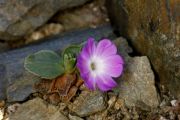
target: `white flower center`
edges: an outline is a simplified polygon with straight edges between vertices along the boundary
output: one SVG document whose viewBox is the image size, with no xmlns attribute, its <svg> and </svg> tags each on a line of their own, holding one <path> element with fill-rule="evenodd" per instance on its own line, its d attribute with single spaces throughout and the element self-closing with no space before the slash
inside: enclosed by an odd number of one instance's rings
<svg viewBox="0 0 180 120">
<path fill-rule="evenodd" d="M 97 57 L 92 57 L 89 62 L 89 68 L 91 72 L 91 73 L 95 78 L 96 76 L 101 74 L 104 73 L 105 69 L 104 70 L 105 66 L 105 63 L 101 58 Z"/>
</svg>

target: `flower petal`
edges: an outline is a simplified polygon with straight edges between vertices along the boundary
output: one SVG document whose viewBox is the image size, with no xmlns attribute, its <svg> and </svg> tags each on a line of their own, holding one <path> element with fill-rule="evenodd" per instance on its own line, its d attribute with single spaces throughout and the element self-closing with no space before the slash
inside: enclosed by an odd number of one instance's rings
<svg viewBox="0 0 180 120">
<path fill-rule="evenodd" d="M 111 41 L 107 39 L 104 39 L 98 43 L 96 50 L 97 55 L 103 56 L 107 56 L 116 54 L 117 52 L 117 48 L 116 47 Z"/>
<path fill-rule="evenodd" d="M 76 65 L 78 68 L 81 74 L 82 72 L 84 74 L 89 72 L 88 63 L 87 64 L 88 60 L 82 57 L 82 55 L 79 55 L 77 58 L 77 65 Z"/>
<path fill-rule="evenodd" d="M 106 65 L 105 70 L 105 72 L 109 74 L 109 75 L 113 77 L 117 77 L 121 75 L 123 70 L 123 65 L 124 63 L 122 57 L 121 57 L 118 55 L 111 55 L 113 56 L 105 57 L 104 56 L 104 61 Z"/>
<path fill-rule="evenodd" d="M 86 74 L 81 74 L 82 79 L 83 78 L 85 86 L 92 90 L 95 90 L 96 88 L 96 81 L 94 77 L 92 76 L 91 76 L 90 72 Z"/>
<path fill-rule="evenodd" d="M 83 48 L 81 54 L 83 57 L 87 57 L 88 58 L 95 53 L 96 48 L 94 40 L 94 38 L 89 38 L 87 42 Z"/>
<path fill-rule="evenodd" d="M 110 76 L 103 74 L 105 75 L 97 76 L 96 80 L 98 88 L 103 91 L 107 91 L 110 90 L 116 86 L 117 86 L 117 84 Z"/>
</svg>

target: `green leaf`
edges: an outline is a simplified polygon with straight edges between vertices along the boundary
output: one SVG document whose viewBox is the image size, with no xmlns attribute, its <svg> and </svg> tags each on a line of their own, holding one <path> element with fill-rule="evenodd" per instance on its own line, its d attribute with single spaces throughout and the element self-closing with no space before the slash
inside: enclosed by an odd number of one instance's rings
<svg viewBox="0 0 180 120">
<path fill-rule="evenodd" d="M 25 62 L 24 65 L 26 69 L 30 72 L 43 78 L 50 79 L 56 78 L 58 76 L 64 73 L 63 59 L 56 53 L 52 51 L 48 50 L 42 50 L 38 52 L 28 56 L 28 57 L 25 58 Z"/>
<path fill-rule="evenodd" d="M 70 52 L 69 54 L 64 54 L 64 61 L 65 71 L 69 73 L 73 72 L 76 62 L 76 58 L 74 57 L 73 56 Z"/>
<path fill-rule="evenodd" d="M 79 53 L 82 47 L 81 43 L 80 45 L 71 45 L 66 48 L 65 49 L 63 53 L 63 57 L 65 54 L 69 54 L 69 53 L 75 56 L 73 57 L 76 57 Z"/>
<path fill-rule="evenodd" d="M 78 55 L 81 49 L 82 45 L 81 44 L 79 45 L 72 45 L 66 48 L 63 53 L 63 57 L 65 69 L 65 71 L 69 73 L 73 72 L 75 67 L 77 55 Z"/>
</svg>

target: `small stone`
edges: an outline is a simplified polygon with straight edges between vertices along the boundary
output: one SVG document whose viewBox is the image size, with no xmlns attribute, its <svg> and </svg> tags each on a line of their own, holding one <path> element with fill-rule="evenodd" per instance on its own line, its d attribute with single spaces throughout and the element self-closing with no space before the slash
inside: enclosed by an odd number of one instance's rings
<svg viewBox="0 0 180 120">
<path fill-rule="evenodd" d="M 170 111 L 169 114 L 170 120 L 175 120 L 176 116 L 174 112 L 172 111 Z"/>
<path fill-rule="evenodd" d="M 124 101 L 122 99 L 118 99 L 115 104 L 114 107 L 117 111 L 118 110 L 124 105 Z"/>
<path fill-rule="evenodd" d="M 61 24 L 49 23 L 51 24 L 47 24 L 42 27 L 34 32 L 30 35 L 26 36 L 26 41 L 25 42 L 26 44 L 30 43 L 34 41 L 36 41 L 43 38 L 53 35 L 55 35 L 64 31 L 64 29 L 62 25 Z"/>
<path fill-rule="evenodd" d="M 112 96 L 108 101 L 108 109 L 110 109 L 113 105 L 114 107 L 115 101 L 116 103 L 117 97 L 116 96 Z"/>
<path fill-rule="evenodd" d="M 171 103 L 172 106 L 176 106 L 177 104 L 177 100 L 172 100 Z"/>
<path fill-rule="evenodd" d="M 166 117 L 161 116 L 159 120 L 169 120 L 165 118 Z"/>
<path fill-rule="evenodd" d="M 48 103 L 39 98 L 36 98 L 32 100 L 27 101 L 29 102 L 24 103 L 21 105 L 19 107 L 15 113 L 9 116 L 10 120 L 12 119 L 13 120 L 25 120 L 23 119 L 30 120 L 68 120 L 68 118 L 61 113 L 58 109 L 58 107 L 52 105 L 46 104 Z"/>
<path fill-rule="evenodd" d="M 108 113 L 108 111 L 106 109 L 105 111 L 98 113 L 93 116 L 92 115 L 93 120 L 106 120 Z"/>
<path fill-rule="evenodd" d="M 163 99 L 160 104 L 160 105 L 158 106 L 163 107 L 167 105 L 167 101 Z"/>
<path fill-rule="evenodd" d="M 83 119 L 77 116 L 72 116 L 74 115 L 69 114 L 68 118 L 69 116 L 69 120 L 83 120 Z"/>
<path fill-rule="evenodd" d="M 0 120 L 3 120 L 4 113 L 4 109 L 0 109 Z"/>
<path fill-rule="evenodd" d="M 0 108 L 4 107 L 5 103 L 5 101 L 3 100 L 1 101 L 0 102 Z"/>
<path fill-rule="evenodd" d="M 62 102 L 60 102 L 58 106 L 59 106 L 59 110 L 62 111 L 67 107 L 67 104 Z"/>
<path fill-rule="evenodd" d="M 83 91 L 77 99 L 73 102 L 72 106 L 69 106 L 69 109 L 76 113 L 78 116 L 83 117 L 91 115 L 97 112 L 99 112 L 105 109 L 106 107 L 106 100 L 105 96 L 102 92 L 98 91 Z"/>
<path fill-rule="evenodd" d="M 9 115 L 15 112 L 16 112 L 16 111 L 20 105 L 19 103 L 15 103 L 15 104 L 8 106 L 7 111 L 7 112 Z"/>
</svg>

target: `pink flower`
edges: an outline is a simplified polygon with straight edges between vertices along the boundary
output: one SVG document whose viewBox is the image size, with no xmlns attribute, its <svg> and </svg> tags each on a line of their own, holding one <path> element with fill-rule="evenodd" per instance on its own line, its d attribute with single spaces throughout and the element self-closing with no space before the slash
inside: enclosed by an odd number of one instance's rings
<svg viewBox="0 0 180 120">
<path fill-rule="evenodd" d="M 77 59 L 77 66 L 80 72 L 80 74 L 85 84 L 89 89 L 94 90 L 98 87 L 101 91 L 106 91 L 110 90 L 116 86 L 118 84 L 111 78 L 114 77 L 118 77 L 122 74 L 123 68 L 123 62 L 124 64 L 122 57 L 119 55 L 117 55 L 117 49 L 116 47 L 110 40 L 106 39 L 101 40 L 97 45 L 96 47 L 96 45 L 93 38 L 89 38 L 87 42 L 80 53 L 80 54 Z"/>
</svg>

